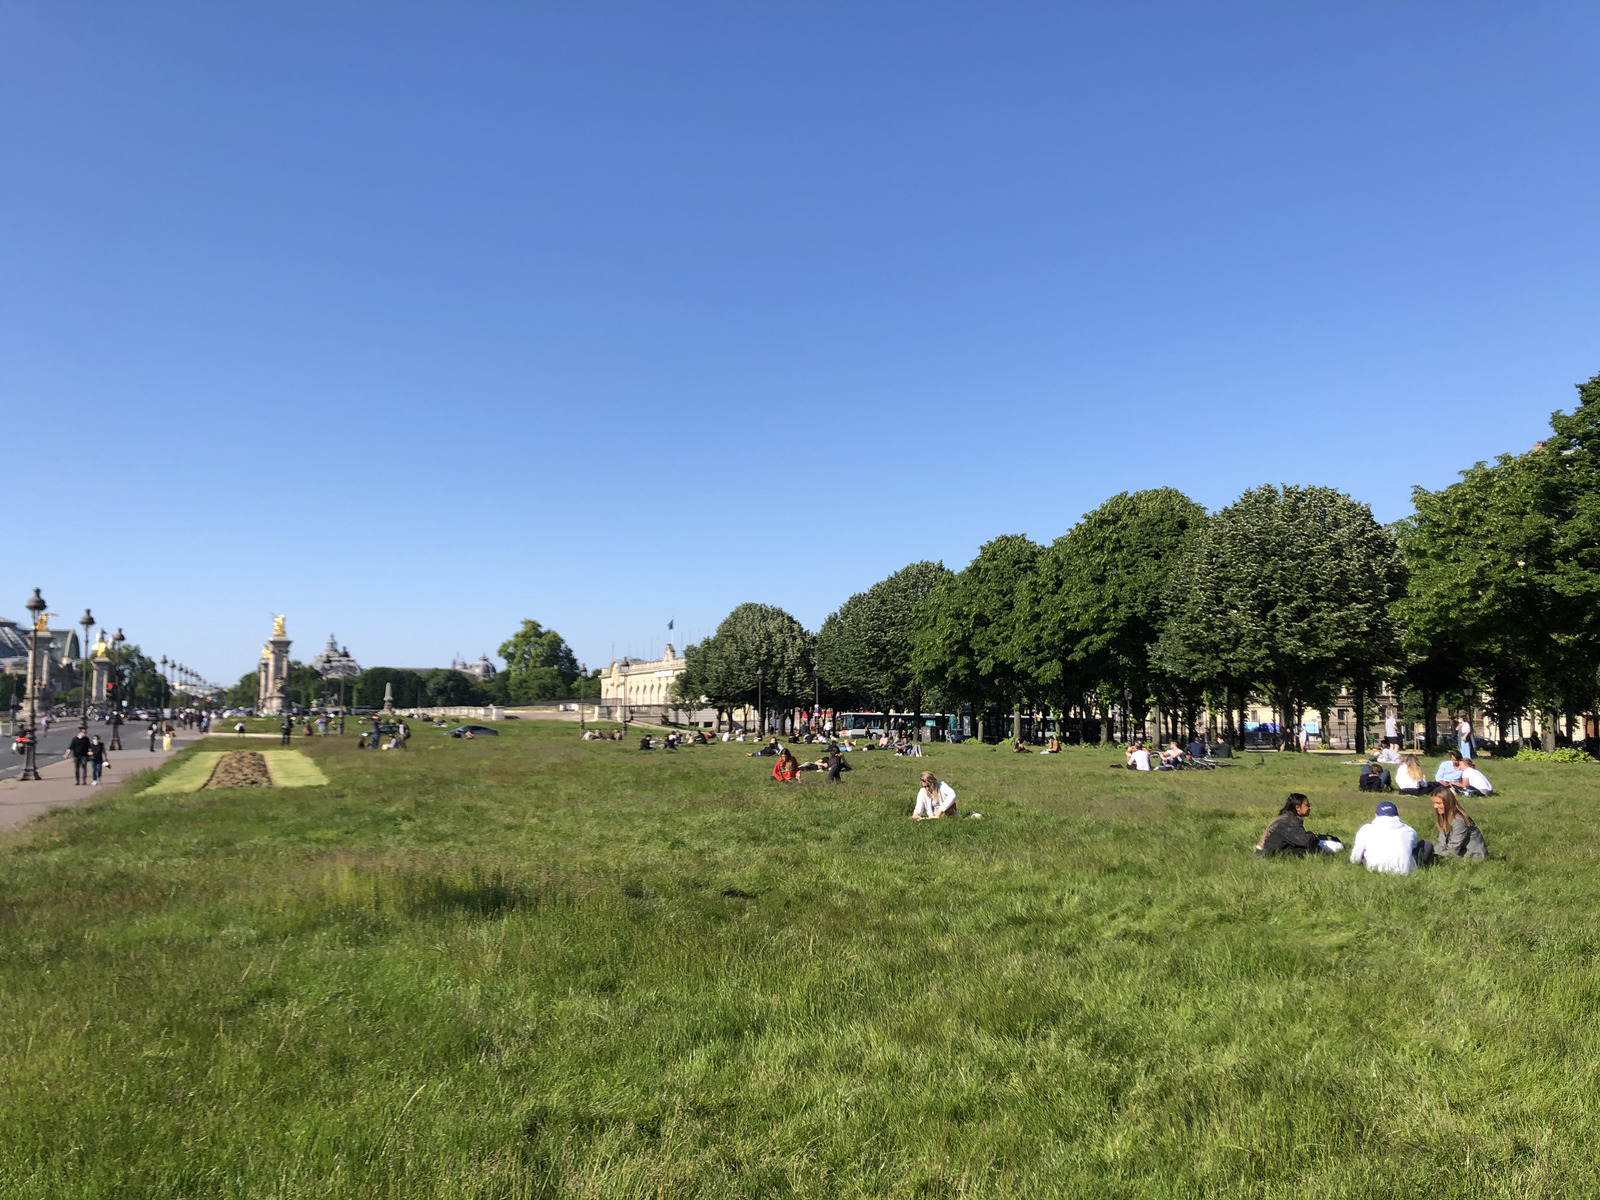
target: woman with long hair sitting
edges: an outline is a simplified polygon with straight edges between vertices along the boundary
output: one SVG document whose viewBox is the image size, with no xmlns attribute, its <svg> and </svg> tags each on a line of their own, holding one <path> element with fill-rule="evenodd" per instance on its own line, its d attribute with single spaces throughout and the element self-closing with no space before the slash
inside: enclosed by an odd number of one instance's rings
<svg viewBox="0 0 1600 1200">
<path fill-rule="evenodd" d="M 1461 809 L 1455 789 L 1444 786 L 1434 788 L 1432 800 L 1439 837 L 1435 856 L 1465 858 L 1482 861 L 1487 857 L 1486 842 L 1472 818 Z"/>
<path fill-rule="evenodd" d="M 1399 794 L 1420 795 L 1430 790 L 1421 764 L 1420 755 L 1415 751 L 1403 754 L 1394 774 L 1394 784 Z"/>
<path fill-rule="evenodd" d="M 1303 822 L 1311 807 L 1308 797 L 1300 793 L 1291 793 L 1264 832 L 1255 849 L 1257 856 L 1271 856 L 1282 854 L 1301 856 L 1323 852 L 1320 842 L 1324 836 L 1305 829 Z"/>
<path fill-rule="evenodd" d="M 930 772 L 923 772 L 920 778 L 921 785 L 915 797 L 915 805 L 911 820 L 936 819 L 947 816 L 957 817 L 961 815 L 956 806 L 956 794 L 949 784 L 939 780 Z"/>
<path fill-rule="evenodd" d="M 794 780 L 799 776 L 800 766 L 798 761 L 792 753 L 785 747 L 779 753 L 772 772 L 772 778 L 777 781 L 786 782 Z"/>
</svg>

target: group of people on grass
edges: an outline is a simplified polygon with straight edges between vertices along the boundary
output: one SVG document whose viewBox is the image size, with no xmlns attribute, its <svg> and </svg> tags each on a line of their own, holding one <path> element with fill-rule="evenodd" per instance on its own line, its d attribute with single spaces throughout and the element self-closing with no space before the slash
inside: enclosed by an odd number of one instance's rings
<svg viewBox="0 0 1600 1200">
<path fill-rule="evenodd" d="M 839 783 L 842 773 L 851 769 L 844 757 L 842 749 L 836 744 L 830 744 L 826 753 L 817 760 L 802 762 L 786 747 L 779 747 L 777 757 L 771 775 L 774 780 L 781 782 L 793 782 L 799 779 L 802 772 L 813 771 L 824 773 L 826 782 L 830 784 Z"/>
<path fill-rule="evenodd" d="M 1174 738 L 1166 749 L 1153 754 L 1140 739 L 1134 739 L 1126 751 L 1126 765 L 1128 769 L 1140 771 L 1196 769 L 1207 769 L 1217 765 L 1215 760 L 1232 757 L 1232 747 L 1225 741 L 1220 739 L 1211 746 L 1196 736 L 1187 746 L 1182 746 Z"/>
<path fill-rule="evenodd" d="M 1493 785 L 1471 758 L 1456 750 L 1440 763 L 1430 786 L 1418 752 L 1401 752 L 1392 744 L 1386 743 L 1375 756 L 1363 764 L 1358 779 L 1358 788 L 1363 791 L 1396 792 L 1402 794 L 1419 795 L 1431 792 L 1433 785 L 1447 785 L 1464 795 L 1484 796 L 1493 794 Z"/>
<path fill-rule="evenodd" d="M 1403 821 L 1393 800 L 1379 801 L 1373 819 L 1359 828 L 1350 852 L 1351 862 L 1381 873 L 1408 874 L 1441 858 L 1486 859 L 1486 842 L 1475 821 L 1462 809 L 1457 788 L 1442 784 L 1434 786 L 1431 795 L 1438 841 L 1419 837 L 1417 831 Z M 1304 823 L 1312 808 L 1305 794 L 1291 793 L 1258 842 L 1255 853 L 1260 856 L 1330 854 L 1342 852 L 1344 844 L 1336 837 L 1307 830 Z"/>
</svg>

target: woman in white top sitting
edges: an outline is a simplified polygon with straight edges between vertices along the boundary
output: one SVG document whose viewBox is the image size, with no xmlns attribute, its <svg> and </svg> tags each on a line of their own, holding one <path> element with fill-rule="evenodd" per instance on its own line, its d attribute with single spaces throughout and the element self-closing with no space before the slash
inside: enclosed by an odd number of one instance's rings
<svg viewBox="0 0 1600 1200">
<path fill-rule="evenodd" d="M 1394 783 L 1397 791 L 1403 794 L 1421 794 L 1431 789 L 1420 762 L 1420 755 L 1414 752 L 1405 753 L 1394 774 Z"/>
<path fill-rule="evenodd" d="M 1471 759 L 1464 759 L 1461 765 L 1461 779 L 1457 786 L 1464 794 L 1486 796 L 1493 794 L 1493 786 L 1481 770 L 1477 769 Z"/>
<path fill-rule="evenodd" d="M 1149 772 L 1151 768 L 1149 751 L 1139 742 L 1135 740 L 1126 753 L 1128 769 Z"/>
<path fill-rule="evenodd" d="M 939 780 L 930 772 L 922 772 L 921 785 L 916 795 L 913 820 L 936 819 L 946 816 L 960 817 L 956 806 L 956 794 L 950 785 Z"/>
</svg>

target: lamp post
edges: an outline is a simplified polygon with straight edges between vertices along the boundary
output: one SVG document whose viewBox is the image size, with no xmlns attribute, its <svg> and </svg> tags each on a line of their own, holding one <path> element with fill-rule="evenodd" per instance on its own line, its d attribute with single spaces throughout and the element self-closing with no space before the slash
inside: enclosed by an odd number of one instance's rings
<svg viewBox="0 0 1600 1200">
<path fill-rule="evenodd" d="M 759 666 L 756 671 L 756 676 L 758 692 L 757 717 L 757 728 L 758 740 L 764 738 L 766 733 L 764 717 L 763 692 L 762 693 L 764 670 Z"/>
<path fill-rule="evenodd" d="M 164 721 L 168 688 L 167 672 L 169 663 L 167 658 L 164 654 L 159 661 L 161 682 L 158 692 L 158 721 Z"/>
<path fill-rule="evenodd" d="M 113 657 L 111 693 L 109 697 L 111 712 L 110 720 L 111 728 L 111 737 L 108 749 L 121 751 L 120 731 L 123 721 L 119 706 L 119 697 L 114 694 L 120 690 L 120 670 L 117 665 L 116 655 L 119 647 L 126 640 L 120 627 L 110 641 Z"/>
<path fill-rule="evenodd" d="M 587 677 L 587 670 L 585 664 L 580 663 L 578 707 L 580 730 L 580 739 L 586 734 L 584 715 L 584 683 Z"/>
<path fill-rule="evenodd" d="M 81 713 L 81 722 L 86 729 L 88 721 L 89 691 L 90 690 L 89 677 L 90 668 L 88 653 L 88 638 L 94 619 L 90 610 L 86 608 L 85 612 L 78 622 L 83 630 L 79 646 L 80 653 Z"/>
<path fill-rule="evenodd" d="M 36 588 L 32 597 L 27 601 L 26 606 L 32 617 L 30 624 L 28 667 L 28 727 L 26 732 L 24 766 L 20 777 L 23 781 L 40 779 L 36 761 L 36 708 L 38 661 L 39 656 L 38 645 L 39 626 L 47 620 L 44 614 L 46 603 L 41 596 L 40 589 Z"/>
<path fill-rule="evenodd" d="M 813 735 L 821 730 L 820 709 L 820 666 L 815 663 L 813 667 L 814 683 L 814 704 L 812 716 L 812 729 Z"/>
</svg>

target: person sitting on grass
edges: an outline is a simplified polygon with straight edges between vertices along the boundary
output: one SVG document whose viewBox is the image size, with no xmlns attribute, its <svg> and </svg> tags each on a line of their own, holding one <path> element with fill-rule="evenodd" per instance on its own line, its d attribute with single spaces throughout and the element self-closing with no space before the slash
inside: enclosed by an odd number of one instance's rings
<svg viewBox="0 0 1600 1200">
<path fill-rule="evenodd" d="M 1303 823 L 1311 808 L 1309 799 L 1302 793 L 1290 793 L 1279 811 L 1266 828 L 1255 849 L 1256 856 L 1268 857 L 1283 854 L 1298 856 L 1323 852 L 1322 846 L 1325 836 L 1306 830 Z"/>
<path fill-rule="evenodd" d="M 801 771 L 797 758 L 785 747 L 780 751 L 772 772 L 772 778 L 777 781 L 786 782 L 795 780 Z"/>
<path fill-rule="evenodd" d="M 1358 781 L 1358 790 L 1365 792 L 1390 792 L 1392 782 L 1390 772 L 1373 759 L 1363 764 Z"/>
<path fill-rule="evenodd" d="M 1175 770 L 1180 769 L 1186 765 L 1186 752 L 1179 745 L 1175 738 L 1170 743 L 1168 748 L 1160 753 L 1160 770 Z"/>
<path fill-rule="evenodd" d="M 1144 747 L 1141 741 L 1135 740 L 1127 750 L 1126 754 L 1128 770 L 1151 771 L 1150 756 L 1149 751 Z"/>
<path fill-rule="evenodd" d="M 1197 735 L 1190 740 L 1184 750 L 1190 759 L 1198 759 L 1208 757 L 1208 750 L 1203 739 Z"/>
<path fill-rule="evenodd" d="M 1015 739 L 1013 743 L 1012 752 L 1016 754 L 1031 754 L 1030 750 L 1019 737 Z"/>
<path fill-rule="evenodd" d="M 1402 760 L 1394 774 L 1394 783 L 1399 794 L 1419 795 L 1428 791 L 1429 787 L 1421 763 L 1419 754 L 1415 752 L 1407 752 L 1402 756 Z"/>
<path fill-rule="evenodd" d="M 1461 780 L 1456 786 L 1464 795 L 1487 796 L 1493 794 L 1493 786 L 1483 772 L 1476 767 L 1472 759 L 1463 759 L 1461 763 Z"/>
<path fill-rule="evenodd" d="M 852 769 L 849 763 L 845 760 L 841 751 L 836 746 L 831 751 L 826 761 L 827 781 L 831 783 L 840 783 L 842 772 Z"/>
<path fill-rule="evenodd" d="M 1393 874 L 1410 874 L 1419 866 L 1427 866 L 1433 858 L 1433 844 L 1426 839 L 1419 839 L 1414 830 L 1400 819 L 1396 805 L 1386 799 L 1376 806 L 1374 819 L 1358 830 L 1351 853 L 1351 863 L 1364 865 L 1371 871 Z"/>
<path fill-rule="evenodd" d="M 1046 747 L 1039 752 L 1042 754 L 1059 754 L 1061 751 L 1061 746 L 1058 738 L 1053 734 L 1048 740 Z"/>
<path fill-rule="evenodd" d="M 921 784 L 916 797 L 912 820 L 938 819 L 946 816 L 959 817 L 960 813 L 956 806 L 956 794 L 950 785 L 939 780 L 930 772 L 923 772 L 920 778 Z"/>
<path fill-rule="evenodd" d="M 1436 770 L 1433 782 L 1449 784 L 1453 786 L 1461 784 L 1463 759 L 1459 751 L 1451 751 L 1448 758 L 1442 761 Z"/>
<path fill-rule="evenodd" d="M 1438 857 L 1466 858 L 1481 861 L 1487 858 L 1486 842 L 1472 818 L 1461 809 L 1455 789 L 1445 785 L 1437 785 L 1433 791 L 1432 803 L 1436 816 L 1436 825 L 1440 839 L 1436 852 Z"/>
</svg>

